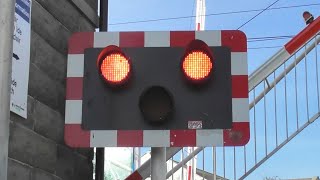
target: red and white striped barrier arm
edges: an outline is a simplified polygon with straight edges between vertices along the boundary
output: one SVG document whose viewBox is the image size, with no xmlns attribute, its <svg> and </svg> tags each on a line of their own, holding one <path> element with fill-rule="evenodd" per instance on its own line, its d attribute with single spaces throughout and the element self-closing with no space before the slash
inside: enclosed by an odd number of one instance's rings
<svg viewBox="0 0 320 180">
<path fill-rule="evenodd" d="M 254 87 L 254 85 L 258 84 L 265 79 L 263 79 L 263 78 L 270 74 L 276 69 L 280 66 L 293 55 L 308 42 L 319 33 L 320 29 L 320 17 L 316 19 L 299 33 L 295 36 L 287 43 L 273 56 L 268 60 L 261 66 L 250 75 L 249 80 L 249 91 L 251 91 Z"/>
</svg>

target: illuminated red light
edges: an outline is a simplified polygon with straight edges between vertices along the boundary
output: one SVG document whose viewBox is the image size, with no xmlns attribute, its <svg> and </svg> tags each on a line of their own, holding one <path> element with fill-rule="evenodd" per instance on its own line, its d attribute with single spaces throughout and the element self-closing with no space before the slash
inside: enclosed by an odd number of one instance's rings
<svg viewBox="0 0 320 180">
<path fill-rule="evenodd" d="M 115 46 L 111 46 L 104 49 L 100 55 L 98 59 L 98 66 L 100 74 L 101 74 L 105 81 L 112 85 L 120 85 L 125 83 L 128 79 L 130 75 L 131 71 L 131 65 L 129 59 L 121 52 L 120 48 L 119 48 Z"/>
<path fill-rule="evenodd" d="M 192 79 L 197 80 L 202 80 L 208 77 L 211 71 L 213 66 L 210 57 L 209 58 L 208 55 L 203 52 L 199 51 L 194 51 L 192 52 L 186 56 L 183 62 L 183 68 L 185 75 Z"/>
<path fill-rule="evenodd" d="M 207 45 L 207 44 L 200 40 L 194 40 L 187 46 L 186 51 L 182 59 L 182 62 L 181 67 L 183 72 L 185 76 L 190 82 L 195 83 L 202 83 L 209 79 L 214 67 L 212 53 L 210 49 Z"/>
</svg>

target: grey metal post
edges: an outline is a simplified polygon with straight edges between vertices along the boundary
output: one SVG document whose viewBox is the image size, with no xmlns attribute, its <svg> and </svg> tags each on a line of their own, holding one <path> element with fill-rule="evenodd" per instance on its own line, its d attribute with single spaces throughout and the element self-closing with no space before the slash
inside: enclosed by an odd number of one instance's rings
<svg viewBox="0 0 320 180">
<path fill-rule="evenodd" d="M 10 87 L 11 81 L 12 59 L 13 32 L 14 18 L 14 8 L 15 0 L 1 0 L 0 3 L 0 146 L 0 180 L 7 180 L 8 158 L 9 131 L 10 105 Z"/>
<path fill-rule="evenodd" d="M 99 31 L 108 31 L 108 0 L 100 0 L 100 12 L 99 27 Z"/>
<path fill-rule="evenodd" d="M 162 147 L 152 147 L 151 150 L 151 176 L 152 180 L 165 180 L 166 178 L 167 169 L 166 160 L 166 148 Z"/>
<path fill-rule="evenodd" d="M 104 152 L 104 148 L 96 148 L 96 163 L 95 176 L 95 180 L 104 180 L 104 154 L 105 156 Z"/>
<path fill-rule="evenodd" d="M 96 148 L 96 171 L 95 180 L 104 180 L 104 167 L 105 153 L 104 148 Z M 99 26 L 99 31 L 107 31 L 108 29 L 108 0 L 100 0 L 100 10 L 99 8 L 100 13 Z"/>
</svg>

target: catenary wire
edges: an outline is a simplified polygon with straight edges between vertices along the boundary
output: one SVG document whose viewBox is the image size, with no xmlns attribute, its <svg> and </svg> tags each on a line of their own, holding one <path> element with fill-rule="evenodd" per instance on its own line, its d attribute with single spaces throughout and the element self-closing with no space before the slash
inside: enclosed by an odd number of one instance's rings
<svg viewBox="0 0 320 180">
<path fill-rule="evenodd" d="M 248 49 L 256 50 L 259 49 L 266 49 L 279 48 L 284 46 L 265 46 L 263 47 L 249 47 Z"/>
<path fill-rule="evenodd" d="M 173 17 L 165 18 L 151 19 L 134 21 L 120 22 L 116 23 L 112 23 L 108 24 L 111 26 L 120 25 L 130 24 L 143 23 L 160 21 L 164 21 L 181 19 L 192 18 L 197 17 L 193 15 L 191 16 L 187 16 Z M 205 15 L 206 17 L 211 16 L 225 15 L 234 14 L 247 13 L 252 12 L 256 12 L 264 10 L 265 9 L 254 9 L 252 10 L 233 11 L 227 12 L 217 13 L 213 13 Z M 320 3 L 314 3 L 312 4 L 308 4 L 296 5 L 279 7 L 271 8 L 270 8 L 265 11 L 274 10 L 286 9 L 303 7 L 315 6 L 319 6 L 320 4 Z"/>
<path fill-rule="evenodd" d="M 247 21 L 237 28 L 237 30 L 238 30 L 243 27 L 257 17 L 268 9 L 275 4 L 281 0 L 276 0 L 276 1 L 269 5 L 269 6 L 262 10 L 254 16 Z"/>
</svg>

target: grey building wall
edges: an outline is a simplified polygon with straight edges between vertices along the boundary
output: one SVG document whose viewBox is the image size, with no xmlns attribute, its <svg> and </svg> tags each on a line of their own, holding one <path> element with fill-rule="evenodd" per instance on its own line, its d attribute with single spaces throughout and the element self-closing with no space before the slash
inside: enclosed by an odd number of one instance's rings
<svg viewBox="0 0 320 180">
<path fill-rule="evenodd" d="M 97 0 L 32 0 L 31 43 L 31 54 L 28 101 L 28 119 L 24 119 L 12 113 L 11 114 L 9 147 L 8 180 L 87 180 L 92 179 L 92 161 L 93 153 L 92 149 L 73 149 L 66 146 L 64 142 L 64 120 L 65 98 L 65 84 L 67 57 L 67 40 L 72 33 L 80 31 L 93 31 L 98 23 L 98 18 L 96 14 L 97 4 Z"/>
</svg>

